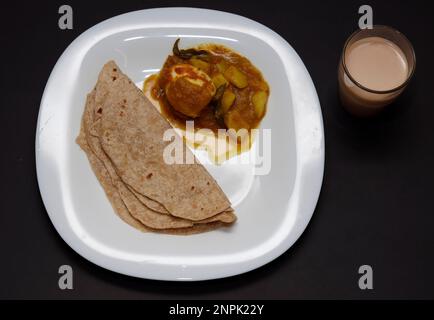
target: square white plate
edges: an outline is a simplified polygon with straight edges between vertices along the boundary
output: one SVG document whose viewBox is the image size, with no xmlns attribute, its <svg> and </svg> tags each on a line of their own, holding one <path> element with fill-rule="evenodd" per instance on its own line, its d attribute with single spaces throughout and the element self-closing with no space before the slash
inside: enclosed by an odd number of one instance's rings
<svg viewBox="0 0 434 320">
<path fill-rule="evenodd" d="M 237 15 L 209 10 L 186 8 L 167 8 L 131 12 L 102 22 L 79 36 L 65 51 L 52 71 L 42 99 L 36 135 L 36 160 L 39 185 L 44 203 L 51 220 L 62 238 L 78 253 L 94 263 L 110 270 L 137 277 L 167 280 L 202 280 L 229 276 L 252 270 L 272 260 L 287 250 L 303 232 L 313 213 L 321 188 L 324 164 L 324 137 L 321 110 L 314 86 L 304 64 L 289 44 L 277 34 L 260 24 Z M 74 142 L 78 133 L 86 95 L 95 85 L 99 71 L 107 60 L 114 59 L 123 72 L 139 85 L 148 74 L 157 72 L 170 52 L 174 41 L 179 36 L 183 47 L 206 42 L 223 44 L 246 56 L 261 70 L 271 89 L 267 113 L 261 128 L 271 128 L 270 171 L 265 175 L 258 175 L 254 166 L 242 165 L 229 161 L 220 166 L 205 164 L 209 171 L 219 183 L 234 205 L 239 220 L 233 227 L 191 236 L 174 236 L 139 232 L 123 222 L 116 215 L 92 171 L 85 155 Z M 202 154 L 196 152 L 200 159 L 205 160 Z"/>
</svg>

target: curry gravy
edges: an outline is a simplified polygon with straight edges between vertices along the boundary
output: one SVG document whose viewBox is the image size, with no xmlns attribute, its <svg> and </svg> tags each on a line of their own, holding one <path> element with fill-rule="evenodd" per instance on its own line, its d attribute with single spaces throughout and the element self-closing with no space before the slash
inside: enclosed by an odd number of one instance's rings
<svg viewBox="0 0 434 320">
<path fill-rule="evenodd" d="M 265 92 L 268 98 L 270 92 L 269 87 L 259 70 L 246 58 L 224 46 L 215 44 L 204 44 L 195 48 L 199 50 L 205 50 L 210 53 L 206 60 L 209 66 L 205 71 L 210 78 L 212 78 L 219 74 L 223 74 L 225 69 L 231 66 L 238 68 L 247 78 L 248 85 L 243 88 L 239 88 L 229 82 L 227 86 L 235 95 L 235 100 L 227 113 L 236 113 L 234 118 L 237 123 L 237 128 L 243 128 L 248 130 L 257 128 L 265 115 L 267 107 L 259 118 L 252 103 L 252 97 L 256 92 L 261 91 Z M 190 64 L 190 60 L 183 59 L 174 55 L 169 55 L 166 60 L 159 74 L 148 77 L 144 82 L 143 89 L 146 95 L 150 95 L 154 101 L 158 101 L 160 112 L 173 126 L 182 130 L 186 130 L 186 121 L 193 120 L 195 132 L 201 129 L 210 129 L 216 134 L 219 129 L 229 129 L 222 118 L 216 117 L 216 109 L 215 104 L 211 103 L 206 106 L 195 119 L 191 118 L 175 110 L 170 104 L 166 96 L 164 89 L 170 80 L 170 71 L 173 66 L 181 64 Z M 250 149 L 252 142 L 247 146 L 242 147 L 238 140 L 238 145 L 232 155 L 239 154 Z M 215 157 L 218 152 L 214 152 Z M 198 147 L 196 144 L 191 146 Z"/>
</svg>

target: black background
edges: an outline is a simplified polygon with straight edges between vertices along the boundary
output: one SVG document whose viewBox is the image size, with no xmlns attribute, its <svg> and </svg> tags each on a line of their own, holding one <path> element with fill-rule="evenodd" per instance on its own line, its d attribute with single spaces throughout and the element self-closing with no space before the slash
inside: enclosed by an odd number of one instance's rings
<svg viewBox="0 0 434 320">
<path fill-rule="evenodd" d="M 280 3 L 269 1 L 86 1 L 48 2 L 38 1 L 2 3 L 0 11 L 1 99 L 0 120 L 1 151 L 0 252 L 0 298 L 173 298 L 240 299 L 261 298 L 332 298 L 355 299 L 434 298 L 434 85 L 433 80 L 434 68 L 434 12 L 429 1 L 289 1 Z M 35 173 L 34 144 L 37 116 L 44 87 L 54 64 L 71 41 L 91 26 L 113 16 L 133 10 L 167 6 L 185 6 L 210 8 L 236 13 L 253 19 L 275 30 L 292 45 L 304 61 L 315 83 L 323 111 L 326 141 L 326 159 L 324 183 L 314 216 L 304 234 L 290 250 L 268 265 L 246 274 L 225 279 L 195 283 L 158 282 L 127 277 L 100 268 L 82 258 L 64 243 L 51 224 L 40 197 Z M 358 9 L 361 4 L 370 4 L 374 10 L 374 23 L 394 26 L 408 36 L 415 48 L 417 57 L 417 70 L 412 82 L 400 99 L 378 118 L 367 121 L 353 119 L 341 109 L 337 96 L 336 69 L 344 41 L 357 27 Z M 70 264 L 74 270 L 74 290 L 59 291 L 57 268 L 63 264 Z M 57 26 L 59 5 L 71 4 L 74 11 L 74 30 L 62 31 Z M 358 288 L 358 266 L 368 264 L 374 268 L 374 290 L 363 291 Z"/>
</svg>

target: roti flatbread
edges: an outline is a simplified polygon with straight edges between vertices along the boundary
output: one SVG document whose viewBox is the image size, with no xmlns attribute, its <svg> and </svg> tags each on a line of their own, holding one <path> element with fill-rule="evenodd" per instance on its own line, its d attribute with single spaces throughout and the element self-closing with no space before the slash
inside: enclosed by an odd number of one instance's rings
<svg viewBox="0 0 434 320">
<path fill-rule="evenodd" d="M 94 154 L 104 165 L 111 179 L 112 183 L 116 188 L 125 206 L 133 217 L 147 227 L 154 229 L 171 229 L 192 227 L 195 224 L 191 221 L 156 212 L 146 206 L 131 192 L 117 175 L 110 160 L 102 149 L 97 137 L 89 134 L 89 128 L 94 125 L 93 118 L 95 107 L 95 91 L 88 95 L 83 118 L 82 127 L 84 131 L 88 147 L 92 150 Z M 195 223 L 205 223 L 217 221 L 223 221 L 229 223 L 234 221 L 234 217 L 233 213 L 220 213 L 209 219 L 204 221 L 198 221 Z"/>
<path fill-rule="evenodd" d="M 162 196 L 164 188 L 156 186 L 157 182 L 167 183 L 168 179 L 159 179 L 145 188 L 135 179 L 131 178 L 132 172 L 125 166 L 118 167 L 104 147 L 103 142 L 110 142 L 109 136 L 122 128 L 134 132 L 136 123 L 132 122 L 122 123 L 118 126 L 114 126 L 115 130 L 107 129 L 107 125 L 103 126 L 105 122 L 113 125 L 111 116 L 106 119 L 103 111 L 116 109 L 111 105 L 118 94 L 122 97 L 122 93 L 115 93 L 120 89 L 109 85 L 107 81 L 108 71 L 117 74 L 110 77 L 114 83 L 119 75 L 124 82 L 135 87 L 129 79 L 119 71 L 118 67 L 112 62 L 108 62 L 101 72 L 96 86 L 87 98 L 80 133 L 76 141 L 85 152 L 95 174 L 102 186 L 114 209 L 121 219 L 135 228 L 145 232 L 150 231 L 162 233 L 185 235 L 208 231 L 234 223 L 236 217 L 226 197 L 212 178 L 200 164 L 196 164 L 187 170 L 172 170 L 164 171 L 168 166 L 157 163 L 162 161 L 162 153 L 153 160 L 148 156 L 142 157 L 146 164 L 150 164 L 157 177 L 176 174 L 176 178 L 180 178 L 183 174 L 187 174 L 184 179 L 178 180 L 178 184 L 188 183 L 193 174 L 201 174 L 199 181 L 203 184 L 204 180 L 211 191 L 216 190 L 220 193 L 211 197 L 211 203 L 217 203 L 214 213 L 212 208 L 203 206 L 197 211 L 197 203 L 202 204 L 207 202 L 192 192 L 192 199 L 197 202 L 192 203 L 193 213 L 180 213 L 181 211 L 172 207 L 174 201 L 182 195 L 178 192 L 173 193 L 174 187 L 167 190 L 166 197 Z M 127 142 L 127 149 L 131 151 L 128 156 L 137 160 L 133 165 L 140 161 L 134 157 L 145 155 L 146 147 L 141 150 L 136 149 L 146 140 L 138 134 L 133 137 L 138 141 Z M 131 86 L 126 92 L 129 99 L 133 98 L 132 106 L 140 105 L 147 100 L 140 91 L 135 91 L 136 97 L 133 97 L 133 90 Z M 155 141 L 149 141 L 150 149 L 162 150 L 160 146 L 154 147 L 163 142 L 162 137 L 158 140 L 156 135 Z M 108 143 L 107 150 L 111 151 L 115 158 L 119 154 L 114 151 L 114 146 Z M 154 110 L 164 123 L 168 125 L 158 112 Z M 184 202 L 180 202 L 184 209 L 188 208 Z M 147 122 L 151 126 L 149 131 L 153 131 L 151 122 Z M 124 105 L 127 98 L 121 98 Z M 173 199 L 168 202 L 159 202 L 168 199 Z M 154 117 L 154 113 L 148 110 L 149 114 Z M 138 172 L 145 169 L 143 164 Z M 151 192 L 143 194 L 143 189 Z M 157 121 L 157 125 L 161 126 L 161 121 Z M 202 194 L 202 198 L 206 198 L 207 194 Z M 184 166 L 176 164 L 172 167 Z M 125 169 L 129 175 L 124 175 Z M 152 192 L 152 188 L 158 189 Z M 185 192 L 184 187 L 180 189 Z"/>
<path fill-rule="evenodd" d="M 214 230 L 221 227 L 227 226 L 227 224 L 222 222 L 214 222 L 202 224 L 197 224 L 191 227 L 186 228 L 166 229 L 154 229 L 146 227 L 137 220 L 133 218 L 124 204 L 117 190 L 111 182 L 111 179 L 104 165 L 95 155 L 88 146 L 83 129 L 81 131 L 77 139 L 77 142 L 86 154 L 91 165 L 91 167 L 104 190 L 111 204 L 115 211 L 122 220 L 131 226 L 143 232 L 150 232 L 150 231 L 164 234 L 179 235 L 190 235 Z"/>
<path fill-rule="evenodd" d="M 178 235 L 190 235 L 210 231 L 223 226 L 227 225 L 227 223 L 233 222 L 232 218 L 223 214 L 221 221 L 216 221 L 208 223 L 204 222 L 200 224 L 193 225 L 192 227 L 160 229 L 154 229 L 147 227 L 131 215 L 120 195 L 117 188 L 113 185 L 112 180 L 104 164 L 95 154 L 88 145 L 83 123 L 82 124 L 80 133 L 76 141 L 86 154 L 91 165 L 91 167 L 104 190 L 111 204 L 115 211 L 122 220 L 131 226 L 143 232 L 148 232 L 150 231 L 160 233 Z"/>
<path fill-rule="evenodd" d="M 95 130 L 105 154 L 109 157 L 117 174 L 121 180 L 142 195 L 161 204 L 173 216 L 193 221 L 198 221 L 210 218 L 230 208 L 230 202 L 216 182 L 206 170 L 195 158 L 195 164 L 166 164 L 163 158 L 164 150 L 170 142 L 162 140 L 165 131 L 172 128 L 129 78 L 123 74 L 114 62 L 110 60 L 101 71 L 96 87 L 95 96 L 99 123 Z M 183 141 L 185 151 L 190 158 L 194 157 Z"/>
</svg>

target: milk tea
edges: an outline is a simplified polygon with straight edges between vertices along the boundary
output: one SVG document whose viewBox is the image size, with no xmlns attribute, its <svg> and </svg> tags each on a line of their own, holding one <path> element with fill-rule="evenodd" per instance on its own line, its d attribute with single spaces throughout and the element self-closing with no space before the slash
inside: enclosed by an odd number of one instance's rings
<svg viewBox="0 0 434 320">
<path fill-rule="evenodd" d="M 393 101 L 404 90 L 403 85 L 409 77 L 411 71 L 407 60 L 407 56 L 399 46 L 393 42 L 385 38 L 377 36 L 369 36 L 357 40 L 347 44 L 342 59 L 339 69 L 339 83 L 341 99 L 347 110 L 354 114 L 362 116 L 366 116 L 374 114 Z"/>
</svg>

